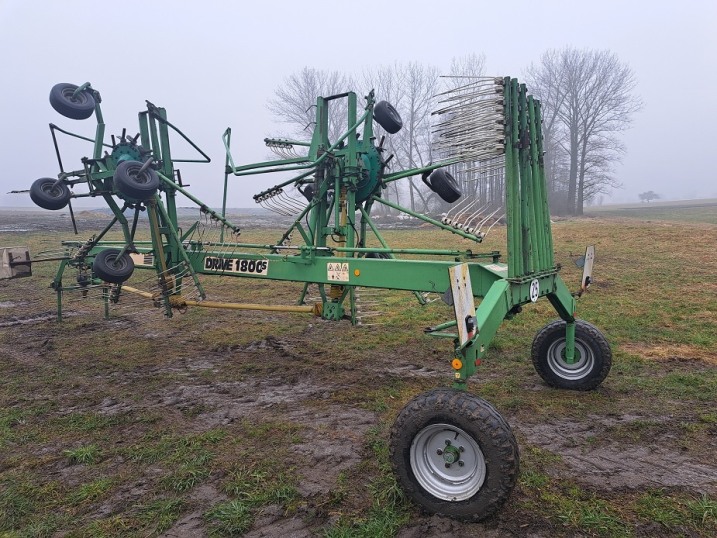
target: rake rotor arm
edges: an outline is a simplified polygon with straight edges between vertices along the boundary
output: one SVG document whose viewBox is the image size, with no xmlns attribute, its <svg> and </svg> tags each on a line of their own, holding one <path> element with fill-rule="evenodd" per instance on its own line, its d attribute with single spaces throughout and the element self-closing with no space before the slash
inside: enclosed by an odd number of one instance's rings
<svg viewBox="0 0 717 538">
<path fill-rule="evenodd" d="M 357 128 L 369 117 L 371 110 L 366 110 L 362 116 L 343 134 L 327 149 L 323 151 L 318 156 L 318 147 L 316 143 L 312 142 L 310 146 L 310 156 L 268 161 L 239 166 L 235 166 L 228 146 L 226 132 L 223 138 L 225 147 L 230 165 L 230 173 L 239 176 L 307 169 L 308 168 L 315 169 L 334 152 L 349 135 L 356 132 Z M 297 166 L 284 166 L 286 165 L 299 165 Z M 299 163 L 307 163 L 302 165 Z"/>
<path fill-rule="evenodd" d="M 415 212 L 374 195 L 371 199 L 382 204 L 407 214 L 413 217 L 460 236 L 461 237 L 477 242 L 481 242 L 482 238 L 478 236 L 464 232 L 460 230 L 442 223 L 424 215 Z"/>
<path fill-rule="evenodd" d="M 440 168 L 458 163 L 461 159 L 449 159 L 422 167 L 405 170 L 384 176 L 382 182 L 386 184 L 397 180 L 416 175 L 427 173 Z"/>
</svg>

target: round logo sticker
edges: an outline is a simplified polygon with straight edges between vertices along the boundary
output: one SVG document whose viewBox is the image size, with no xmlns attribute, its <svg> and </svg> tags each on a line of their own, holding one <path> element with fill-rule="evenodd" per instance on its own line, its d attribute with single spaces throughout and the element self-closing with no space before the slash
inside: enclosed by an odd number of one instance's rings
<svg viewBox="0 0 717 538">
<path fill-rule="evenodd" d="M 540 289 L 539 280 L 535 279 L 531 282 L 530 287 L 530 299 L 533 303 L 537 301 L 539 297 Z"/>
</svg>

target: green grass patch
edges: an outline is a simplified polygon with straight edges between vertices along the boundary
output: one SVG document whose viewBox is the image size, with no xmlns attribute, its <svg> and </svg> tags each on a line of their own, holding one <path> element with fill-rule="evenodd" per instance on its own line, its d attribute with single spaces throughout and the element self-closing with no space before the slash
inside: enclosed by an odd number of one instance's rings
<svg viewBox="0 0 717 538">
<path fill-rule="evenodd" d="M 540 492 L 539 501 L 549 518 L 555 521 L 565 528 L 581 533 L 594 534 L 613 537 L 630 536 L 630 527 L 628 523 L 623 521 L 617 508 L 611 505 L 610 501 L 584 491 L 576 486 L 565 489 L 553 488 Z"/>
<path fill-rule="evenodd" d="M 237 536 L 242 534 L 251 528 L 254 518 L 252 507 L 238 499 L 218 504 L 204 514 L 204 516 L 210 526 L 211 535 L 216 536 Z"/>
<path fill-rule="evenodd" d="M 393 537 L 399 529 L 409 521 L 411 511 L 411 507 L 393 474 L 389 460 L 389 449 L 387 439 L 388 427 L 386 423 L 369 429 L 366 443 L 371 452 L 370 467 L 371 476 L 368 482 L 368 489 L 370 493 L 371 503 L 369 510 L 363 515 L 356 515 L 342 518 L 335 524 L 325 529 L 323 534 L 327 538 L 339 538 L 358 537 L 362 538 L 377 537 Z"/>
<path fill-rule="evenodd" d="M 242 533 L 249 529 L 253 523 L 257 510 L 264 506 L 278 505 L 290 510 L 292 503 L 300 497 L 296 488 L 298 480 L 291 468 L 277 471 L 275 461 L 261 458 L 253 462 L 233 466 L 228 472 L 222 483 L 221 490 L 234 499 L 218 504 L 205 512 L 204 517 L 209 524 L 212 535 L 219 536 L 234 536 Z"/>
<path fill-rule="evenodd" d="M 653 490 L 645 493 L 635 500 L 634 507 L 636 514 L 644 520 L 657 522 L 674 535 L 684 534 L 687 529 L 705 534 L 717 530 L 717 502 L 706 495 L 697 498 L 685 496 L 684 494 L 671 494 L 661 490 Z"/>
<path fill-rule="evenodd" d="M 101 460 L 101 450 L 95 444 L 91 444 L 71 449 L 66 450 L 62 452 L 69 460 L 71 464 L 94 464 Z"/>
<path fill-rule="evenodd" d="M 171 497 L 173 498 L 159 498 L 152 501 L 145 505 L 140 506 L 138 518 L 140 522 L 144 524 L 144 528 L 149 530 L 149 534 L 154 535 L 158 535 L 169 529 L 178 520 L 181 513 L 186 505 L 186 501 L 180 498 Z"/>
<path fill-rule="evenodd" d="M 64 490 L 58 482 L 38 483 L 34 482 L 31 473 L 4 473 L 0 486 L 0 531 L 9 531 L 21 529 L 30 526 L 36 528 L 43 527 L 42 520 L 36 516 L 46 507 L 53 505 L 64 500 Z M 49 517 L 53 520 L 57 519 L 56 515 Z"/>
<path fill-rule="evenodd" d="M 69 498 L 70 503 L 74 505 L 79 505 L 91 501 L 95 501 L 105 495 L 110 490 L 113 485 L 113 480 L 107 477 L 103 477 L 88 483 L 80 485 L 77 489 L 70 493 Z"/>
</svg>

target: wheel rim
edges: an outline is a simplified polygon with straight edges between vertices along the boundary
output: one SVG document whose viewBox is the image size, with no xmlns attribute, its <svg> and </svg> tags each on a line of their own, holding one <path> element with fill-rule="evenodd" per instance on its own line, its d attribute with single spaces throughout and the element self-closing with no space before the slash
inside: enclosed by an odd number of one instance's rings
<svg viewBox="0 0 717 538">
<path fill-rule="evenodd" d="M 132 178 L 133 182 L 137 184 L 138 186 L 142 185 L 143 186 L 149 184 L 151 180 L 150 176 L 146 171 L 140 172 L 142 166 L 135 166 L 131 167 L 128 167 L 127 172 L 128 176 Z"/>
<path fill-rule="evenodd" d="M 591 372 L 594 367 L 595 362 L 595 358 L 591 348 L 576 338 L 575 343 L 575 361 L 570 365 L 565 358 L 565 338 L 552 343 L 548 350 L 547 356 L 549 368 L 558 376 L 567 380 L 578 380 L 583 378 Z"/>
<path fill-rule="evenodd" d="M 117 271 L 124 271 L 128 265 L 127 258 L 124 256 L 119 257 L 118 255 L 114 253 L 106 256 L 106 261 L 108 266 Z"/>
<path fill-rule="evenodd" d="M 63 191 L 61 187 L 57 185 L 53 182 L 42 183 L 40 190 L 49 197 L 58 199 L 63 197 Z"/>
<path fill-rule="evenodd" d="M 476 441 L 463 429 L 447 424 L 432 424 L 422 429 L 415 437 L 410 448 L 410 462 L 413 473 L 420 485 L 430 494 L 440 499 L 450 501 L 462 501 L 470 498 L 478 492 L 486 478 L 486 465 L 484 455 Z"/>
<path fill-rule="evenodd" d="M 84 104 L 88 101 L 87 97 L 83 92 L 79 92 L 76 96 L 75 93 L 76 88 L 71 88 L 69 87 L 62 90 L 62 94 L 65 99 L 70 102 L 78 104 Z"/>
</svg>

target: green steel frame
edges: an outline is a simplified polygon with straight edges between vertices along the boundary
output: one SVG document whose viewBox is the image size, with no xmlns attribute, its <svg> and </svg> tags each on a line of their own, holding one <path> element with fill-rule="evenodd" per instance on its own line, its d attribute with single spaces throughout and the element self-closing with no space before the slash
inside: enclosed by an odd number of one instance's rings
<svg viewBox="0 0 717 538">
<path fill-rule="evenodd" d="M 96 137 L 91 140 L 50 125 L 54 140 L 56 131 L 94 142 L 93 158 L 84 158 L 81 171 L 61 172 L 57 178 L 71 186 L 87 184 L 90 192 L 73 197 L 102 197 L 115 216 L 106 228 L 87 242 L 67 241 L 73 255 L 62 260 L 52 285 L 57 294 L 58 318 L 62 313 L 62 293 L 83 288 L 87 282 L 102 283 L 90 276 L 93 259 L 102 249 L 119 247 L 124 252 L 151 254 L 162 294 L 155 299 L 170 317 L 174 308 L 186 305 L 177 291 L 183 278 L 192 278 L 203 299 L 205 295 L 198 275 L 209 274 L 305 283 L 299 302 L 303 304 L 309 283 L 317 284 L 322 299 L 315 312 L 330 321 L 348 318 L 356 322 L 355 286 L 413 291 L 422 302 L 424 292 L 444 293 L 450 289 L 449 268 L 467 262 L 474 296 L 480 300 L 476 310 L 477 331 L 462 345 L 454 332 L 446 332 L 463 320 L 451 321 L 426 330 L 427 334 L 454 340 L 455 387 L 463 388 L 467 379 L 473 375 L 502 321 L 520 312 L 521 306 L 546 296 L 566 325 L 566 361 L 574 361 L 575 299 L 561 279 L 553 258 L 553 243 L 547 201 L 542 141 L 540 105 L 515 78 L 502 78 L 504 115 L 507 264 L 500 263 L 500 253 L 429 249 L 390 249 L 371 217 L 371 209 L 380 203 L 479 244 L 482 237 L 457 229 L 383 199 L 382 192 L 388 183 L 457 163 L 454 157 L 424 167 L 388 173 L 388 157 L 374 135 L 374 93 L 367 95 L 365 108 L 359 113 L 355 92 L 317 98 L 315 127 L 310 141 L 270 141 L 306 148 L 306 156 L 236 166 L 230 150 L 231 130 L 225 132 L 226 167 L 222 211 L 215 211 L 186 191 L 175 163 L 209 161 L 208 157 L 167 119 L 166 110 L 147 102 L 147 110 L 139 113 L 139 147 L 123 133 L 120 142 L 104 143 L 105 130 L 97 92 L 87 83 L 80 88 L 96 94 Z M 225 240 L 224 230 L 237 237 L 240 229 L 225 218 L 229 177 L 292 171 L 293 177 L 255 196 L 259 201 L 293 184 L 307 195 L 307 205 L 276 244 L 253 244 Z M 135 158 L 137 146 L 161 179 L 159 191 L 151 199 L 140 202 L 124 199 L 113 186 L 112 175 L 121 160 Z M 221 249 L 190 239 L 195 225 L 183 233 L 178 224 L 176 194 L 185 195 L 222 228 Z M 329 140 L 329 117 L 332 101 L 347 99 L 346 131 L 336 140 Z M 174 159 L 170 150 L 170 130 L 175 132 L 199 152 L 203 159 Z M 148 212 L 152 240 L 135 240 L 139 214 Z M 71 285 L 62 284 L 64 271 L 71 267 L 88 277 Z M 122 293 L 122 284 L 105 288 L 106 307 Z M 102 238 L 116 224 L 122 229 L 123 241 L 107 241 Z M 296 231 L 304 243 L 288 248 L 283 240 Z M 397 259 L 402 255 L 430 255 L 444 258 L 440 260 Z M 367 247 L 370 234 L 376 237 L 382 248 Z M 367 253 L 384 253 L 388 259 L 366 257 Z M 262 270 L 240 271 L 239 264 Z M 132 224 L 124 215 L 133 210 Z"/>
</svg>

